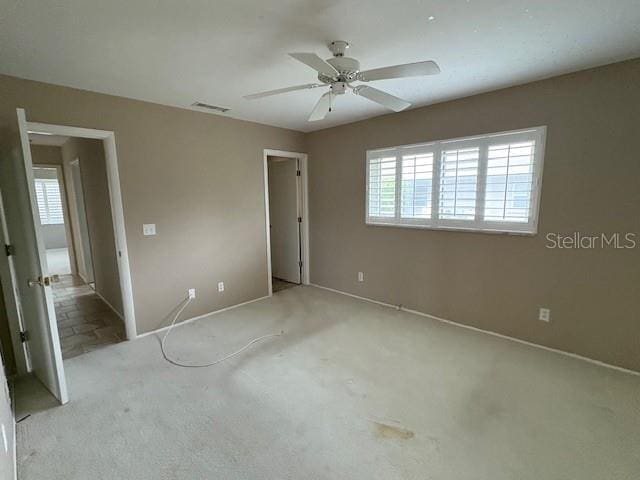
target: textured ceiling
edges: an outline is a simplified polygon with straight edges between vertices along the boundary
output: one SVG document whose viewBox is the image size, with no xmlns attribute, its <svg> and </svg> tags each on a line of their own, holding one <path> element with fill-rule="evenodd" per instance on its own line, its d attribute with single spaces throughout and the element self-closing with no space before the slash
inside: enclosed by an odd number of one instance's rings
<svg viewBox="0 0 640 480">
<path fill-rule="evenodd" d="M 348 54 L 360 60 L 363 69 L 428 59 L 436 60 L 443 71 L 440 76 L 375 82 L 375 86 L 413 102 L 414 107 L 640 56 L 640 0 L 561 0 L 409 0 L 405 1 L 353 0 L 236 0 L 232 1 L 176 0 L 0 0 L 0 73 L 186 108 L 196 100 L 229 108 L 227 116 L 305 131 L 315 130 L 387 113 L 385 109 L 352 94 L 338 97 L 329 116 L 323 121 L 308 124 L 307 118 L 322 91 L 317 88 L 249 102 L 241 96 L 259 91 L 316 81 L 313 71 L 287 56 L 287 52 L 313 51 L 325 59 L 331 56 L 325 45 L 332 40 L 343 39 L 353 44 Z"/>
</svg>

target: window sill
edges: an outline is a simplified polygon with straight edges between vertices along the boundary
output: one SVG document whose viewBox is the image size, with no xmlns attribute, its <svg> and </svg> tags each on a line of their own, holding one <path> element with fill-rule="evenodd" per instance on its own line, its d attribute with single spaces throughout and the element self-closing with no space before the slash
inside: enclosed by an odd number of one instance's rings
<svg viewBox="0 0 640 480">
<path fill-rule="evenodd" d="M 500 229 L 483 229 L 467 227 L 441 226 L 414 224 L 403 224 L 379 222 L 366 221 L 364 225 L 375 227 L 386 227 L 429 230 L 437 231 L 460 232 L 467 232 L 483 234 L 516 236 L 533 237 L 537 235 L 537 230 L 531 231 Z"/>
</svg>

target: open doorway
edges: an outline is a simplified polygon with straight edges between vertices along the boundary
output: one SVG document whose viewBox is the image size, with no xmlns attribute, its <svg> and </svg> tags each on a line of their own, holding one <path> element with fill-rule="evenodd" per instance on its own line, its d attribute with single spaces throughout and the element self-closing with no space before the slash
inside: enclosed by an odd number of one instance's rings
<svg viewBox="0 0 640 480">
<path fill-rule="evenodd" d="M 65 201 L 64 184 L 62 180 L 62 170 L 60 165 L 34 165 L 34 185 L 37 198 L 40 221 L 40 227 L 46 250 L 47 263 L 51 274 L 58 275 L 72 275 L 70 252 L 73 246 L 69 244 L 68 225 L 68 215 L 65 211 Z"/>
<path fill-rule="evenodd" d="M 51 284 L 62 356 L 65 360 L 126 339 L 123 306 L 113 229 L 106 161 L 102 140 L 30 132 L 29 136 L 33 168 L 33 179 L 39 218 L 39 231 L 44 243 L 49 274 L 53 280 Z"/>
<path fill-rule="evenodd" d="M 308 282 L 308 262 L 306 204 L 306 155 L 286 152 L 265 151 L 265 168 L 268 238 L 271 289 L 270 293 L 285 290 Z"/>
</svg>

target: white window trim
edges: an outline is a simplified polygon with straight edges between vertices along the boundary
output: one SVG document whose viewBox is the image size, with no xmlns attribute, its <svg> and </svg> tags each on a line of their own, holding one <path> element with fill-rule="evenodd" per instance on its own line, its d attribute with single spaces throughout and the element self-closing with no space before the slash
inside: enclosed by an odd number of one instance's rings
<svg viewBox="0 0 640 480">
<path fill-rule="evenodd" d="M 546 125 L 530 128 L 436 141 L 427 143 L 367 150 L 366 155 L 365 196 L 365 224 L 375 226 L 428 229 L 532 236 L 537 235 L 546 137 Z M 498 137 L 509 137 L 508 142 L 535 140 L 535 146 L 533 164 L 533 181 L 530 202 L 530 214 L 528 223 L 488 221 L 482 220 L 485 196 L 485 183 L 487 168 L 487 156 L 489 145 Z M 440 162 L 442 149 L 450 146 L 457 148 L 462 148 L 474 146 L 480 147 L 480 153 L 477 184 L 476 213 L 474 220 L 454 220 L 433 218 L 439 210 Z M 433 151 L 434 157 L 432 184 L 432 219 L 400 219 L 401 205 L 400 207 L 402 156 L 408 153 L 423 153 Z M 382 154 L 396 157 L 396 194 L 395 217 L 369 217 L 369 163 L 372 158 L 379 158 Z"/>
<path fill-rule="evenodd" d="M 40 183 L 42 191 L 42 205 L 38 197 L 38 212 L 40 216 L 41 210 L 44 210 L 45 218 L 40 218 L 41 225 L 64 225 L 64 209 L 62 195 L 59 180 L 56 178 L 34 178 L 36 185 Z M 60 199 L 60 217 L 52 215 L 52 209 L 49 202 L 50 198 L 47 192 L 50 188 L 49 185 L 55 185 L 57 187 Z"/>
</svg>

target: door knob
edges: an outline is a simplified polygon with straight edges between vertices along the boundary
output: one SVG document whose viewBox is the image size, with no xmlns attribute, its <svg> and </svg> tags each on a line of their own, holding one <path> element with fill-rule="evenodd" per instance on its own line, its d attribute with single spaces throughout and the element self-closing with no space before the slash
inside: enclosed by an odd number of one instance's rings
<svg viewBox="0 0 640 480">
<path fill-rule="evenodd" d="M 58 283 L 60 280 L 59 275 L 55 274 L 56 275 L 46 276 L 44 277 L 40 276 L 36 279 L 31 279 L 27 282 L 29 287 L 35 287 L 36 285 L 43 286 L 49 286 L 53 283 Z"/>
</svg>

